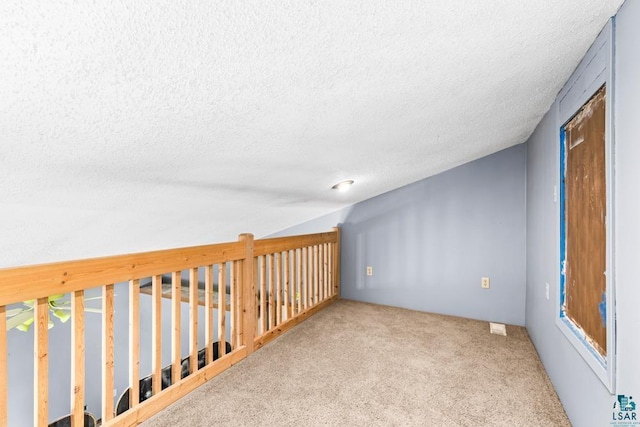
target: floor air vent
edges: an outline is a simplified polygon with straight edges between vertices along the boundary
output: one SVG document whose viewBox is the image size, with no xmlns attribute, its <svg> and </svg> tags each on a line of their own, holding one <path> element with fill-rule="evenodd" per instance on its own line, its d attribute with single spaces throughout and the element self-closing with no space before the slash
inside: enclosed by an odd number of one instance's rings
<svg viewBox="0 0 640 427">
<path fill-rule="evenodd" d="M 506 336 L 506 328 L 505 324 L 497 323 L 490 322 L 490 333 L 498 335 L 501 335 Z"/>
</svg>

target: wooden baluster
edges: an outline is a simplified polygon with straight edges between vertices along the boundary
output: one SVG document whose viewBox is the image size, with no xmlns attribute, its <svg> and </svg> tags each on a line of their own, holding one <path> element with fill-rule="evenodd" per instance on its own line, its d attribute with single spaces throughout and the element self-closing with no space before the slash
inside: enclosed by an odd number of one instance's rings
<svg viewBox="0 0 640 427">
<path fill-rule="evenodd" d="M 325 294 L 324 267 L 324 244 L 319 244 L 318 247 L 318 278 L 319 288 L 318 292 L 319 296 L 319 302 L 323 301 L 326 296 Z"/>
<path fill-rule="evenodd" d="M 84 289 L 71 293 L 71 391 L 70 395 L 71 401 L 71 427 L 79 427 L 84 425 L 85 378 L 85 328 Z"/>
<path fill-rule="evenodd" d="M 289 250 L 282 253 L 283 274 L 284 286 L 283 303 L 285 310 L 283 315 L 283 320 L 287 320 L 291 318 L 291 312 L 290 289 L 290 278 Z"/>
<path fill-rule="evenodd" d="M 306 308 L 312 307 L 313 295 L 313 264 L 312 262 L 313 258 L 313 254 L 312 247 L 308 247 L 306 250 L 307 260 L 306 258 L 307 270 L 306 285 L 307 293 L 307 297 Z"/>
<path fill-rule="evenodd" d="M 162 348 L 162 275 L 155 275 L 152 278 L 152 338 L 151 346 L 152 350 L 152 391 L 153 395 L 158 394 L 161 390 Z"/>
<path fill-rule="evenodd" d="M 195 373 L 198 369 L 198 304 L 198 268 L 191 268 L 189 271 L 189 340 L 190 350 L 189 359 L 190 373 Z"/>
<path fill-rule="evenodd" d="M 172 314 L 171 318 L 172 330 L 171 338 L 172 384 L 177 383 L 181 378 L 181 271 L 172 272 Z"/>
<path fill-rule="evenodd" d="M 236 261 L 234 270 L 236 273 L 236 315 L 236 320 L 235 324 L 236 330 L 236 345 L 233 347 L 234 349 L 242 345 L 242 341 L 244 325 L 244 290 L 242 289 L 244 272 L 242 261 Z M 255 318 L 252 324 L 257 325 L 258 323 Z M 250 265 L 254 266 L 256 261 L 252 261 Z M 258 310 L 253 311 L 256 316 Z M 257 296 L 253 295 L 253 299 Z"/>
<path fill-rule="evenodd" d="M 265 333 L 267 329 L 266 294 L 267 296 L 266 279 L 266 257 L 261 255 L 260 260 L 260 320 L 259 334 L 261 335 Z"/>
<path fill-rule="evenodd" d="M 316 277 L 315 273 L 314 252 L 314 248 L 309 246 L 308 253 L 308 292 L 309 302 L 308 306 L 311 307 L 314 305 L 315 289 Z"/>
<path fill-rule="evenodd" d="M 295 263 L 296 277 L 296 289 L 295 293 L 296 313 L 300 314 L 302 310 L 302 277 L 303 272 L 302 267 L 302 249 L 298 248 L 295 252 L 296 259 Z"/>
<path fill-rule="evenodd" d="M 314 299 L 314 279 L 315 273 L 314 275 L 313 251 L 313 247 L 308 247 L 308 276 L 309 288 L 308 293 L 309 301 L 308 305 L 310 309 L 315 304 L 313 303 Z"/>
<path fill-rule="evenodd" d="M 334 285 L 333 262 L 333 244 L 328 244 L 327 249 L 328 255 L 327 253 L 328 271 L 328 292 L 329 296 L 334 296 Z"/>
<path fill-rule="evenodd" d="M 323 248 L 323 273 L 324 281 L 323 279 L 324 287 L 324 299 L 328 298 L 330 294 L 329 277 L 330 277 L 328 273 L 329 265 L 328 267 L 329 245 L 324 243 Z"/>
<path fill-rule="evenodd" d="M 282 323 L 282 298 L 281 269 L 282 269 L 281 262 L 281 254 L 276 252 L 273 256 L 274 258 L 275 280 L 275 315 L 276 313 L 275 325 L 278 325 Z"/>
<path fill-rule="evenodd" d="M 218 287 L 218 353 L 220 357 L 226 354 L 226 303 L 226 273 L 227 267 L 226 263 L 219 264 Z"/>
<path fill-rule="evenodd" d="M 323 270 L 324 272 L 324 266 L 323 262 L 324 256 L 324 245 L 318 245 L 317 248 L 317 262 L 316 262 L 318 270 L 317 274 L 318 276 L 318 300 L 317 302 L 321 301 L 325 298 L 324 289 L 325 284 Z"/>
<path fill-rule="evenodd" d="M 111 284 L 102 286 L 102 298 L 103 302 L 102 313 L 102 384 L 103 388 L 102 393 L 102 418 L 103 422 L 113 418 L 114 400 L 113 392 L 114 384 L 114 285 Z"/>
<path fill-rule="evenodd" d="M 213 309 L 213 265 L 209 265 L 205 267 L 205 349 L 206 358 L 205 363 L 207 365 L 211 363 L 213 359 L 213 353 L 212 349 L 213 343 Z"/>
<path fill-rule="evenodd" d="M 313 289 L 313 248 L 308 246 L 307 253 L 307 286 L 308 306 L 309 308 L 313 306 L 313 294 L 314 296 Z"/>
<path fill-rule="evenodd" d="M 48 336 L 49 308 L 48 297 L 38 298 L 34 303 L 34 426 L 46 426 L 48 423 Z"/>
<path fill-rule="evenodd" d="M 236 311 L 237 313 L 236 306 L 237 294 L 236 290 L 237 284 L 237 262 L 230 262 L 230 298 L 229 305 L 230 311 L 229 315 L 230 321 L 230 335 L 231 345 L 232 349 L 236 349 L 237 344 L 236 335 L 236 324 L 237 326 Z"/>
<path fill-rule="evenodd" d="M 242 274 L 241 278 L 243 305 L 242 320 L 243 324 L 241 341 L 246 347 L 247 356 L 253 352 L 254 348 L 254 335 L 256 328 L 256 312 L 255 308 L 256 300 L 256 271 L 257 266 L 254 259 L 254 238 L 252 234 L 241 234 L 238 240 L 245 243 L 245 255 L 242 264 Z"/>
<path fill-rule="evenodd" d="M 290 254 L 291 270 L 291 313 L 292 317 L 295 317 L 297 310 L 297 303 L 296 299 L 297 291 L 298 273 L 297 256 L 297 249 L 293 249 Z"/>
<path fill-rule="evenodd" d="M 270 330 L 274 327 L 275 321 L 275 315 L 274 292 L 274 260 L 272 254 L 267 254 L 268 266 L 268 296 L 269 300 L 268 309 L 268 330 Z"/>
<path fill-rule="evenodd" d="M 302 268 L 301 294 L 302 303 L 301 303 L 303 310 L 306 310 L 308 306 L 307 288 L 308 278 L 308 268 L 307 264 L 308 264 L 307 248 L 301 248 L 301 264 Z"/>
<path fill-rule="evenodd" d="M 314 244 L 313 249 L 313 270 L 314 292 L 314 298 L 313 305 L 317 305 L 319 298 L 319 278 L 318 257 L 319 253 L 318 246 Z"/>
<path fill-rule="evenodd" d="M 139 402 L 139 366 L 140 344 L 140 311 L 139 302 L 140 284 L 138 279 L 129 281 L 129 367 L 130 399 L 130 407 L 136 406 Z"/>
</svg>

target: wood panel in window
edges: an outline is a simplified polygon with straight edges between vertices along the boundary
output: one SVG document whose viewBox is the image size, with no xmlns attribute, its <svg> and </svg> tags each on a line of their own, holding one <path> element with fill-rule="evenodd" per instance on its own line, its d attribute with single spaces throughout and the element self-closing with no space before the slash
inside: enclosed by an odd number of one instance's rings
<svg viewBox="0 0 640 427">
<path fill-rule="evenodd" d="M 605 123 L 606 89 L 604 85 L 582 108 L 574 118 L 565 126 L 566 174 L 565 180 L 566 208 L 566 254 L 565 311 L 567 316 L 584 331 L 588 339 L 598 352 L 606 356 L 606 214 Z"/>
</svg>

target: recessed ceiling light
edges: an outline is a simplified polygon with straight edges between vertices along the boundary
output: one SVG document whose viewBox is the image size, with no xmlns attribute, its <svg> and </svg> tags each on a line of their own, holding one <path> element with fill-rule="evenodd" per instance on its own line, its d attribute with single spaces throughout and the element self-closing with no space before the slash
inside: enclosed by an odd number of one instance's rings
<svg viewBox="0 0 640 427">
<path fill-rule="evenodd" d="M 348 190 L 354 182 L 353 180 L 347 180 L 336 184 L 332 187 L 332 189 L 337 190 L 341 192 L 344 192 Z"/>
</svg>

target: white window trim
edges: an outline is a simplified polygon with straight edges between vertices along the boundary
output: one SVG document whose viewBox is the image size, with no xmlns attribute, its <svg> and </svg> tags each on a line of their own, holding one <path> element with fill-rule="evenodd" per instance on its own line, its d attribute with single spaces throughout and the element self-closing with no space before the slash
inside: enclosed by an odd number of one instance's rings
<svg viewBox="0 0 640 427">
<path fill-rule="evenodd" d="M 557 156 L 559 160 L 557 180 L 558 188 L 562 189 L 561 165 L 563 161 L 561 144 L 564 144 L 564 126 L 597 91 L 602 85 L 606 85 L 605 161 L 606 175 L 606 247 L 606 308 L 607 352 L 604 358 L 589 341 L 582 330 L 570 319 L 565 316 L 562 305 L 564 288 L 562 282 L 563 268 L 561 264 L 564 255 L 560 253 L 561 239 L 561 227 L 564 199 L 560 196 L 557 212 L 557 233 L 558 267 L 557 276 L 559 292 L 556 296 L 555 322 L 560 330 L 611 393 L 615 395 L 615 366 L 616 344 L 614 266 L 614 133 L 613 119 L 614 93 L 613 53 L 614 35 L 614 17 L 604 28 L 560 93 L 558 107 L 558 126 L 559 132 Z"/>
</svg>

